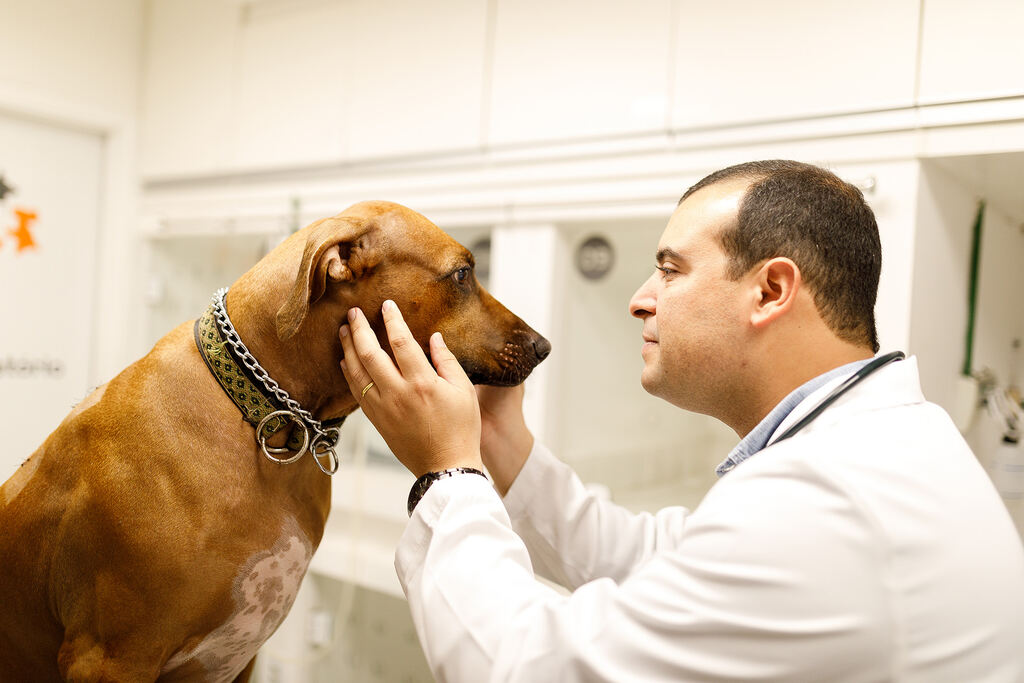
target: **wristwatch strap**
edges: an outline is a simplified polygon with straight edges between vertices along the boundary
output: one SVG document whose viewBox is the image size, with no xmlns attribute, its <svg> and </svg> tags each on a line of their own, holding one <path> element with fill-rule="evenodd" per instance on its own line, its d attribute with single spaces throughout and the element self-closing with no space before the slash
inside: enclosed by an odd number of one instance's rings
<svg viewBox="0 0 1024 683">
<path fill-rule="evenodd" d="M 475 474 L 487 478 L 484 472 L 475 468 L 463 467 L 457 467 L 434 472 L 429 472 L 419 477 L 413 485 L 410 491 L 408 499 L 407 508 L 410 518 L 416 506 L 433 483 L 440 479 L 453 476 L 460 474 Z"/>
</svg>

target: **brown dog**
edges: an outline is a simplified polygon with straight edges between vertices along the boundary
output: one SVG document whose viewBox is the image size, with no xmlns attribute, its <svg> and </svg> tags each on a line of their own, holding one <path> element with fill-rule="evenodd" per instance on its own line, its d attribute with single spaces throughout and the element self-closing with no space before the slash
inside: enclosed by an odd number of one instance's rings
<svg viewBox="0 0 1024 683">
<path fill-rule="evenodd" d="M 210 371 L 222 360 L 223 344 L 209 343 L 206 363 L 197 346 L 200 335 L 188 322 L 161 339 L 149 353 L 85 399 L 0 490 L 0 682 L 246 681 L 257 650 L 285 617 L 323 532 L 330 505 L 330 482 L 309 454 L 288 465 L 276 464 L 262 454 L 255 431 Z M 482 289 L 473 275 L 473 255 L 421 215 L 391 202 L 366 202 L 311 225 L 287 239 L 234 284 L 227 295 L 227 311 L 241 339 L 262 366 L 298 403 L 320 420 L 344 416 L 358 408 L 340 372 L 338 329 L 350 307 L 360 305 L 383 340 L 380 306 L 386 298 L 397 302 L 416 338 L 425 345 L 430 333 L 438 329 L 475 383 L 519 384 L 547 354 L 551 345 Z M 287 430 L 283 429 L 268 443 L 283 446 Z"/>
</svg>

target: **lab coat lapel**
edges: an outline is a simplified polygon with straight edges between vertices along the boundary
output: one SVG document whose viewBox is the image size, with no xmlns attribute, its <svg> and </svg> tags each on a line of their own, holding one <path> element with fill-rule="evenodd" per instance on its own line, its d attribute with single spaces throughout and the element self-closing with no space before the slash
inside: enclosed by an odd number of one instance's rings
<svg viewBox="0 0 1024 683">
<path fill-rule="evenodd" d="M 904 360 L 889 364 L 866 378 L 838 400 L 809 424 L 798 432 L 795 437 L 832 424 L 848 415 L 865 411 L 925 402 L 921 389 L 916 356 L 911 356 Z M 793 409 L 774 431 L 766 446 L 770 446 L 790 427 L 810 412 L 849 376 L 843 376 L 834 379 L 810 394 Z"/>
</svg>

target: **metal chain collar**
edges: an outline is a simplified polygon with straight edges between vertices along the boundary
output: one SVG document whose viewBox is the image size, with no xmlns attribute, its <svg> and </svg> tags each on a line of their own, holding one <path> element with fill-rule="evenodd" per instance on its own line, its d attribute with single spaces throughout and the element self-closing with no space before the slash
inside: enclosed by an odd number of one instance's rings
<svg viewBox="0 0 1024 683">
<path fill-rule="evenodd" d="M 304 409 L 272 378 L 245 346 L 227 314 L 225 300 L 228 288 L 216 290 L 212 298 L 212 311 L 218 328 L 225 340 L 232 348 L 236 357 L 251 371 L 253 375 L 278 402 L 288 408 L 271 412 L 263 418 L 256 429 L 256 438 L 265 456 L 271 460 L 280 464 L 293 463 L 300 459 L 307 451 L 311 452 L 317 465 L 326 475 L 332 475 L 338 470 L 339 460 L 336 451 L 340 431 L 339 427 L 326 427 L 308 411 Z M 282 458 L 276 456 L 290 452 L 288 448 L 267 447 L 264 429 L 274 419 L 282 419 L 292 422 L 302 430 L 302 446 L 291 456 Z M 325 455 L 328 461 L 326 466 L 320 461 Z"/>
</svg>

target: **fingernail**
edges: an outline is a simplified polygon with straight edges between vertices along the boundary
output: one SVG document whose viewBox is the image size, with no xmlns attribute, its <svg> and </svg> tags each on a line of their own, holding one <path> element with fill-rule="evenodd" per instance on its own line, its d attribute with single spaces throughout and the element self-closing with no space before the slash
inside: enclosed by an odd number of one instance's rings
<svg viewBox="0 0 1024 683">
<path fill-rule="evenodd" d="M 355 320 L 357 314 L 358 308 L 354 307 L 349 309 L 348 314 L 348 320 L 351 322 Z"/>
<path fill-rule="evenodd" d="M 340 329 L 340 335 L 343 337 L 348 337 L 350 333 L 350 329 L 348 325 L 342 325 Z"/>
<path fill-rule="evenodd" d="M 347 374 L 347 367 L 346 362 L 344 358 L 343 357 L 340 361 L 340 366 L 343 372 L 343 373 Z"/>
<path fill-rule="evenodd" d="M 436 337 L 437 343 L 439 343 L 442 347 L 447 348 L 442 335 L 440 332 L 435 332 L 432 336 Z"/>
<path fill-rule="evenodd" d="M 395 303 L 391 300 L 384 300 L 382 307 L 382 312 L 391 312 L 396 309 Z"/>
</svg>

